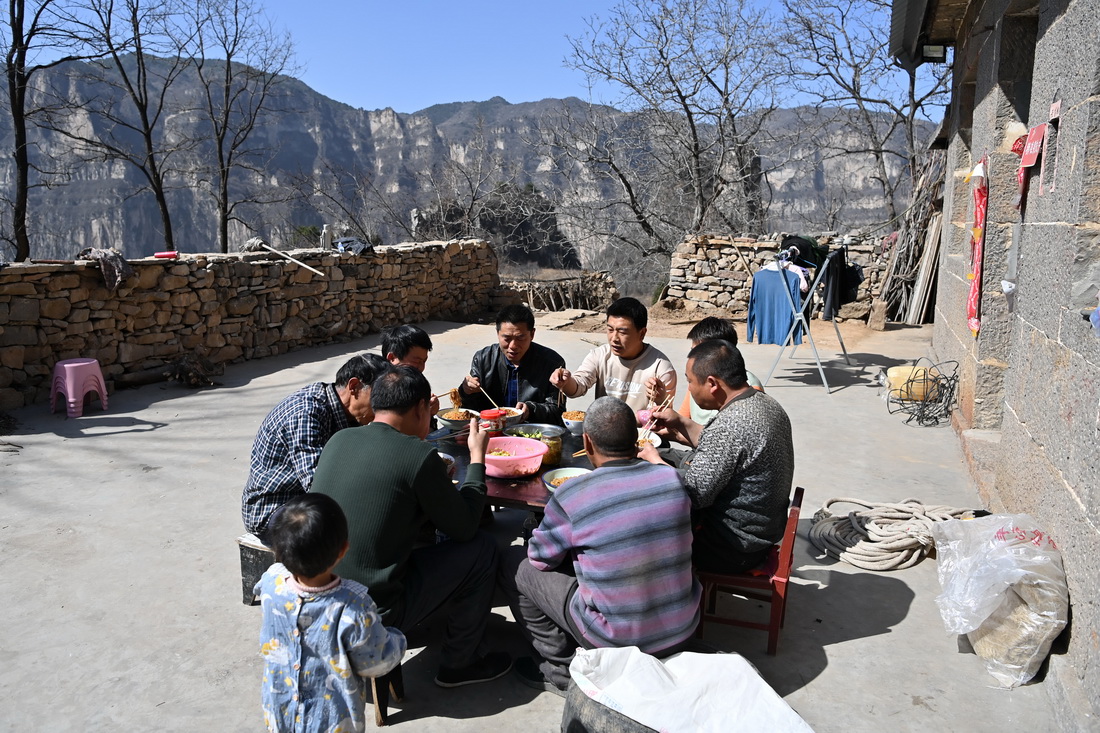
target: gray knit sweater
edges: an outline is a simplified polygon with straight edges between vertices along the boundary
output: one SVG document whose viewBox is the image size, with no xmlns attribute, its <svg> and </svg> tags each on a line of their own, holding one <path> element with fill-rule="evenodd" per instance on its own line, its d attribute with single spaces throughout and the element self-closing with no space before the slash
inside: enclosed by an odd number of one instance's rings
<svg viewBox="0 0 1100 733">
<path fill-rule="evenodd" d="M 684 462 L 684 482 L 697 513 L 696 544 L 711 547 L 726 547 L 743 554 L 759 552 L 780 540 L 784 527 L 793 477 L 794 463 L 793 443 L 790 419 L 777 401 L 762 392 L 753 390 L 725 405 L 702 433 L 697 448 Z"/>
</svg>

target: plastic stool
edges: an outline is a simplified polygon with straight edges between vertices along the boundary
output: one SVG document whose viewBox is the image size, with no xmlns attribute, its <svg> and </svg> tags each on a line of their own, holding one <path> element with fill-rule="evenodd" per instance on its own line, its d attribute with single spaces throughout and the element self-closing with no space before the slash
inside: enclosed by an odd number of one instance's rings
<svg viewBox="0 0 1100 733">
<path fill-rule="evenodd" d="M 58 361 L 54 366 L 51 393 L 51 413 L 55 411 L 57 394 L 61 393 L 65 395 L 67 402 L 67 417 L 78 417 L 82 415 L 85 396 L 93 392 L 97 394 L 104 410 L 108 407 L 107 391 L 99 363 L 95 358 L 80 358 Z"/>
</svg>

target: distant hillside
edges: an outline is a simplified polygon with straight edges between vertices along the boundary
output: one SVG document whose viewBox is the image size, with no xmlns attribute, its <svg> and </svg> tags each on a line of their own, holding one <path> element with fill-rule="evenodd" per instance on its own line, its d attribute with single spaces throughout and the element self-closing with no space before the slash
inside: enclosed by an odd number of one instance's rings
<svg viewBox="0 0 1100 733">
<path fill-rule="evenodd" d="M 292 244 L 297 229 L 339 223 L 323 220 L 316 200 L 294 199 L 293 182 L 302 177 L 320 180 L 334 169 L 370 175 L 377 190 L 391 194 L 408 212 L 422 197 L 423 182 L 447 160 L 460 160 L 474 154 L 478 136 L 515 171 L 515 183 L 551 192 L 556 186 L 534 141 L 541 122 L 558 114 L 564 106 L 581 109 L 584 102 L 573 97 L 512 105 L 498 96 L 486 101 L 438 104 L 407 116 L 389 109 L 363 111 L 323 96 L 295 79 L 287 79 L 280 89 L 276 109 L 255 134 L 254 143 L 268 152 L 255 162 L 259 170 L 241 178 L 237 186 L 280 201 L 275 205 L 252 206 L 241 213 L 251 226 L 235 225 L 232 238 L 242 241 L 256 233 L 276 244 Z M 71 142 L 56 133 L 36 131 L 33 139 L 40 166 L 56 170 L 60 161 L 68 166 L 68 176 L 54 180 L 55 188 L 36 188 L 32 195 L 32 258 L 70 258 L 85 247 L 117 247 L 133 258 L 161 250 L 159 215 L 136 170 L 118 162 L 76 162 L 71 157 Z M 815 160 L 814 150 L 796 150 L 801 159 L 787 162 L 769 176 L 771 195 L 770 224 L 772 229 L 805 229 L 829 199 L 844 198 L 844 222 L 856 225 L 884 219 L 864 165 L 857 160 Z M 174 175 L 170 199 L 178 248 L 184 251 L 210 251 L 216 248 L 214 202 L 193 172 Z M 185 77 L 173 88 L 167 134 L 181 138 L 202 135 L 202 119 L 189 109 L 198 92 L 194 78 Z M 72 63 L 49 70 L 39 84 L 66 88 L 71 101 L 80 102 L 105 93 L 82 77 L 80 64 Z M 795 133 L 808 122 L 792 111 L 776 116 L 776 123 Z M 10 121 L 0 114 L 0 145 L 12 149 Z M 11 155 L 0 157 L 0 179 L 10 182 L 13 177 Z M 405 233 L 392 227 L 379 229 L 384 240 L 403 239 Z M 106 134 L 92 117 L 81 121 L 99 134 Z"/>
</svg>

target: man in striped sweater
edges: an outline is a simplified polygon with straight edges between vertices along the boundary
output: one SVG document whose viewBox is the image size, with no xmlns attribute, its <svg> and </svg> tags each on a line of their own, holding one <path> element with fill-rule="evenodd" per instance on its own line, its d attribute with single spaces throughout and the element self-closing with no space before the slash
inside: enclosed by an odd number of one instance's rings
<svg viewBox="0 0 1100 733">
<path fill-rule="evenodd" d="M 577 645 L 587 648 L 636 646 L 659 657 L 679 650 L 691 636 L 698 622 L 701 588 L 691 569 L 690 501 L 674 468 L 653 465 L 637 459 L 635 415 L 627 404 L 613 397 L 600 397 L 586 412 L 583 442 L 596 471 L 563 483 L 549 500 L 540 526 L 533 533 L 527 548 L 513 547 L 501 564 L 501 584 L 540 659 L 517 659 L 514 669 L 524 684 L 563 695 L 568 682 L 568 667 Z"/>
</svg>

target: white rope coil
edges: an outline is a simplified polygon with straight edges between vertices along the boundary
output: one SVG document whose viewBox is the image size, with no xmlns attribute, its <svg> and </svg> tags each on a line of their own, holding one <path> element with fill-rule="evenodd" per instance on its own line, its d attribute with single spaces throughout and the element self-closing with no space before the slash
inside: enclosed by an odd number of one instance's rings
<svg viewBox="0 0 1100 733">
<path fill-rule="evenodd" d="M 913 497 L 897 503 L 873 503 L 850 498 L 834 498 L 825 502 L 813 518 L 809 536 L 811 543 L 819 550 L 830 556 L 865 570 L 884 571 L 908 568 L 920 562 L 934 547 L 930 528 L 934 522 L 957 518 L 970 518 L 974 516 L 974 510 L 942 506 L 926 506 Z M 836 516 L 829 508 L 836 504 L 852 504 L 865 508 L 850 512 L 845 516 Z"/>
</svg>

